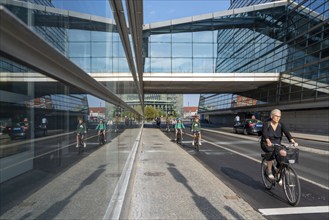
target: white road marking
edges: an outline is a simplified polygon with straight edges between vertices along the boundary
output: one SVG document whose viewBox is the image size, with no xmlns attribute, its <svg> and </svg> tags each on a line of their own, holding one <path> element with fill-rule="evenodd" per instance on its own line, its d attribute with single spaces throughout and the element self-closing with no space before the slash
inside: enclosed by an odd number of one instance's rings
<svg viewBox="0 0 329 220">
<path fill-rule="evenodd" d="M 329 213 L 329 206 L 311 206 L 309 207 L 298 207 L 280 208 L 261 209 L 258 210 L 262 213 L 262 214 L 266 216 L 271 215 L 279 215 L 298 214 L 303 214 L 322 213 Z"/>
<path fill-rule="evenodd" d="M 256 162 L 261 163 L 261 160 L 256 159 L 252 157 L 239 152 L 223 146 L 210 141 L 208 141 L 205 139 L 203 139 L 202 142 L 208 143 L 212 145 L 216 146 L 220 148 L 228 151 L 241 156 L 254 161 Z M 300 176 L 299 175 L 299 179 L 301 179 L 305 181 L 315 185 L 324 189 L 329 190 L 329 187 L 318 183 L 304 177 Z M 192 136 L 191 134 L 190 136 Z"/>
</svg>

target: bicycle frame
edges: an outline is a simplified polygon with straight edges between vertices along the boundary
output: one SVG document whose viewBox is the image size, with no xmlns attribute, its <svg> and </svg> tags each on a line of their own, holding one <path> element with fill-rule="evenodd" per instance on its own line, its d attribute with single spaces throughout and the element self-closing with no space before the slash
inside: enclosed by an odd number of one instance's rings
<svg viewBox="0 0 329 220">
<path fill-rule="evenodd" d="M 182 139 L 182 130 L 181 129 L 177 129 L 177 134 L 176 141 L 177 143 L 181 143 Z"/>
<path fill-rule="evenodd" d="M 77 133 L 78 139 L 78 144 L 77 142 L 78 146 L 78 154 L 79 154 L 83 151 L 84 147 L 83 145 L 84 143 L 84 134 L 80 133 Z"/>
<path fill-rule="evenodd" d="M 266 153 L 261 155 L 262 157 L 261 169 L 262 179 L 266 189 L 270 190 L 273 187 L 282 179 L 283 187 L 284 192 L 289 204 L 295 206 L 299 203 L 301 195 L 301 189 L 298 175 L 291 165 L 291 164 L 295 163 L 295 159 L 287 160 L 283 156 L 284 161 L 280 161 L 279 155 L 276 155 L 272 167 L 272 172 L 275 176 L 274 180 L 269 179 L 267 175 L 267 162 L 272 153 Z M 278 145 L 277 147 L 283 148 L 287 151 L 290 149 L 283 145 Z"/>
<path fill-rule="evenodd" d="M 200 132 L 198 131 L 197 130 L 195 135 L 193 135 L 193 137 L 194 145 L 197 151 L 199 152 L 199 142 Z"/>
</svg>

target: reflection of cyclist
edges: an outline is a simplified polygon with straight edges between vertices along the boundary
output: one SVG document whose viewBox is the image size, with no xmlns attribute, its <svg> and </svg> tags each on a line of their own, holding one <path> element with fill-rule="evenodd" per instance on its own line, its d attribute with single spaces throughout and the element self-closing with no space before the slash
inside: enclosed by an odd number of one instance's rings
<svg viewBox="0 0 329 220">
<path fill-rule="evenodd" d="M 81 141 L 83 142 L 84 147 L 86 147 L 86 143 L 84 141 L 85 134 L 87 133 L 87 129 L 86 125 L 81 118 L 80 120 L 79 118 L 79 122 L 77 126 L 77 134 L 76 138 L 77 142 L 76 148 L 80 147 L 79 146 L 79 137 L 81 137 Z"/>
<path fill-rule="evenodd" d="M 279 123 L 281 116 L 281 111 L 278 109 L 273 109 L 270 116 L 271 120 L 264 124 L 262 132 L 262 136 L 261 147 L 263 151 L 268 153 L 271 152 L 272 156 L 267 160 L 268 168 L 267 173 L 269 178 L 273 180 L 275 179 L 272 173 L 272 167 L 274 158 L 277 153 L 281 156 L 285 157 L 287 154 L 285 150 L 283 148 L 279 149 L 274 149 L 273 144 L 276 144 L 281 145 L 281 141 L 284 133 L 288 140 L 294 144 L 296 146 L 298 145 L 297 144 L 285 126 L 281 123 Z"/>
<path fill-rule="evenodd" d="M 194 141 L 197 137 L 198 135 L 198 141 L 200 146 L 201 144 L 201 124 L 200 124 L 198 116 L 196 117 L 195 118 L 191 126 L 191 130 L 193 133 L 193 139 L 192 144 L 194 147 Z"/>
<path fill-rule="evenodd" d="M 97 131 L 98 129 L 98 136 L 99 138 L 101 133 L 102 133 L 104 137 L 104 141 L 106 142 L 106 137 L 105 139 L 106 135 L 105 136 L 106 132 L 106 125 L 103 121 L 102 118 L 99 122 L 99 123 L 96 128 Z"/>
<path fill-rule="evenodd" d="M 175 132 L 176 130 L 175 135 L 175 142 L 177 139 L 177 135 L 179 130 L 181 133 L 181 140 L 183 140 L 183 133 L 182 129 L 185 129 L 185 127 L 183 123 L 182 123 L 180 118 L 177 118 L 177 123 L 175 125 Z"/>
</svg>

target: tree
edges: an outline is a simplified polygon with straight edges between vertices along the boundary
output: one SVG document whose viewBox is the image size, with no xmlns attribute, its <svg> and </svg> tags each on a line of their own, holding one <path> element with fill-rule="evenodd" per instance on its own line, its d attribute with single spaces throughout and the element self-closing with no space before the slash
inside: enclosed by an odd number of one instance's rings
<svg viewBox="0 0 329 220">
<path fill-rule="evenodd" d="M 148 120 L 153 119 L 157 117 L 159 117 L 159 113 L 158 110 L 151 106 L 146 106 L 144 110 L 144 117 Z"/>
</svg>

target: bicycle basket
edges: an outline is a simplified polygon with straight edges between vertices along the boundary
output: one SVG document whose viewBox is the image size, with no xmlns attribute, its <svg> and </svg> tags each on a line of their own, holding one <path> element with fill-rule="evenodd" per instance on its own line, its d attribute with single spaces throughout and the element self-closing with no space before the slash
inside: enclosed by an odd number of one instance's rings
<svg viewBox="0 0 329 220">
<path fill-rule="evenodd" d="M 281 160 L 282 162 L 287 163 L 293 164 L 294 163 L 298 163 L 299 157 L 299 149 L 295 148 L 288 148 L 287 150 L 286 148 L 287 155 L 286 157 L 282 157 Z"/>
</svg>

